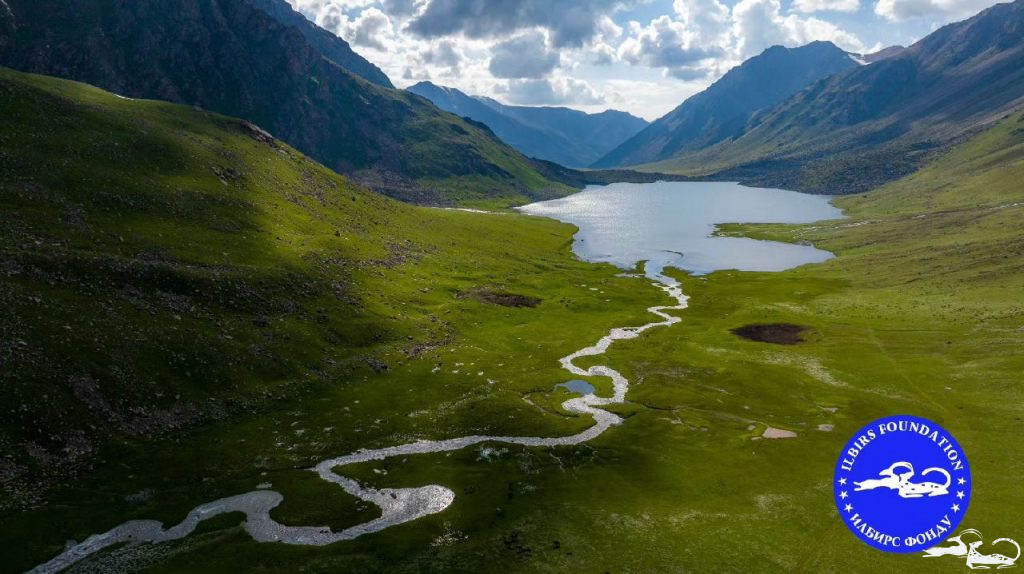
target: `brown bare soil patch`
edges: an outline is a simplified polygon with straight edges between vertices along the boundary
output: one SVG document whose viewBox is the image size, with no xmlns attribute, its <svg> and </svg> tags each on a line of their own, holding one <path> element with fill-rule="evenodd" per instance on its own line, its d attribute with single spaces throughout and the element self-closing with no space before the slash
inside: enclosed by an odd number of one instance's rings
<svg viewBox="0 0 1024 574">
<path fill-rule="evenodd" d="M 808 328 L 799 325 L 784 323 L 775 323 L 773 324 L 750 324 L 732 329 L 732 333 L 740 337 L 753 341 L 784 345 L 792 345 L 804 342 L 803 334 Z"/>
<path fill-rule="evenodd" d="M 541 303 L 542 299 L 524 295 L 492 290 L 481 288 L 477 288 L 459 293 L 458 297 L 472 299 L 480 302 L 515 308 L 532 308 L 537 306 Z"/>
</svg>

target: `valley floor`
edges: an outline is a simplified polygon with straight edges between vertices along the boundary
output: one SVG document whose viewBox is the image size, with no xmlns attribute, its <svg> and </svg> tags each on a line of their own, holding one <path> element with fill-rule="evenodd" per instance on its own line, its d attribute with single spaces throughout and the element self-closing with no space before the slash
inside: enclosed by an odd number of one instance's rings
<svg viewBox="0 0 1024 574">
<path fill-rule="evenodd" d="M 933 572 L 937 565 L 918 556 L 884 555 L 860 543 L 836 516 L 830 481 L 838 451 L 853 432 L 874 418 L 903 412 L 935 419 L 956 436 L 971 461 L 977 488 L 963 524 L 992 536 L 1018 537 L 1024 447 L 1020 442 L 1024 328 L 1023 133 L 1021 117 L 1013 117 L 918 174 L 862 196 L 838 200 L 851 219 L 804 226 L 725 226 L 722 232 L 813 243 L 838 255 L 830 262 L 779 273 L 718 272 L 706 277 L 676 276 L 691 301 L 679 324 L 616 343 L 600 358 L 580 357 L 576 366 L 609 365 L 632 382 L 624 404 L 608 406 L 624 423 L 583 444 L 546 447 L 487 443 L 462 450 L 370 461 L 346 467 L 346 475 L 374 488 L 406 488 L 438 483 L 456 494 L 447 510 L 350 541 L 314 548 L 251 541 L 235 513 L 216 517 L 180 541 L 115 549 L 83 559 L 72 571 L 264 572 L 594 572 Z M 45 367 L 27 358 L 32 346 L 86 349 L 65 357 L 116 379 L 118 361 L 146 370 L 140 356 L 176 357 L 173 369 L 150 364 L 158 388 L 213 405 L 193 427 L 153 438 L 121 429 L 65 469 L 13 457 L 6 465 L 0 571 L 23 571 L 58 555 L 67 544 L 134 518 L 177 523 L 198 503 L 265 487 L 285 495 L 270 515 L 280 523 L 341 529 L 373 519 L 380 511 L 319 478 L 311 468 L 335 453 L 471 435 L 568 436 L 592 426 L 592 418 L 564 410 L 560 358 L 618 325 L 643 325 L 647 306 L 664 304 L 664 292 L 609 266 L 585 264 L 571 257 L 571 227 L 536 218 L 408 208 L 343 188 L 320 197 L 260 195 L 248 219 L 204 244 L 222 244 L 225 257 L 192 246 L 193 238 L 180 232 L 163 258 L 171 269 L 149 279 L 165 290 L 196 283 L 207 289 L 188 305 L 166 305 L 132 289 L 120 271 L 116 291 L 88 274 L 73 233 L 61 256 L 73 262 L 74 289 L 54 279 L 61 258 L 41 255 L 31 242 L 4 250 L 5 269 L 24 269 L 3 284 L 5 337 L 26 342 L 4 399 L 43 414 L 45 403 L 94 397 L 81 385 L 54 398 L 32 386 Z M 0 198 L 24 215 L 17 226 L 43 243 L 65 231 L 44 231 L 32 202 L 58 201 L 35 188 L 9 186 Z M 137 248 L 172 228 L 162 211 L 131 222 L 103 248 L 115 253 L 126 242 Z M 777 345 L 742 339 L 731 330 L 765 322 L 805 326 L 799 345 Z M 292 157 L 256 179 L 339 181 Z M 29 420 L 17 419 L 22 426 L 4 431 L 4 449 L 46 440 Z M 195 208 L 242 200 L 206 168 L 209 193 Z M 95 333 L 124 342 L 107 358 L 92 355 Z M 47 469 L 44 487 L 19 481 L 20 468 Z M 585 377 L 602 397 L 613 395 L 608 378 Z M 242 137 L 228 141 L 242 156 L 258 152 Z M 793 438 L 762 439 L 767 427 L 795 432 Z M 188 370 L 188 384 L 175 388 L 168 375 Z M 353 261 L 343 268 L 328 256 L 341 249 Z M 288 362 L 264 359 L 254 348 L 280 353 Z M 359 218 L 345 219 L 349 202 L 358 205 Z M 286 318 L 266 324 L 268 306 Z M 206 257 L 204 267 L 180 264 Z M 102 208 L 85 219 L 96 226 Z M 217 352 L 196 351 L 197 340 Z"/>
</svg>

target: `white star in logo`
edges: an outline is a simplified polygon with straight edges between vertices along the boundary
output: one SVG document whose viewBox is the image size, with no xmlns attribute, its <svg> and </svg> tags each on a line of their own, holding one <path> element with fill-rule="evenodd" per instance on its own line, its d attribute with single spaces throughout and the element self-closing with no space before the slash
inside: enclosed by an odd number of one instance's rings
<svg viewBox="0 0 1024 574">
<path fill-rule="evenodd" d="M 840 485 L 846 485 L 847 481 L 848 480 L 844 477 L 842 478 L 840 478 L 838 482 L 839 482 Z"/>
<path fill-rule="evenodd" d="M 958 478 L 958 485 L 963 485 L 967 482 L 966 481 L 965 479 L 961 477 L 962 478 Z"/>
<path fill-rule="evenodd" d="M 846 512 L 850 512 L 853 510 L 853 506 L 849 504 L 846 504 L 844 508 Z"/>
<path fill-rule="evenodd" d="M 953 512 L 959 512 L 960 508 L 961 507 L 957 504 L 953 504 L 951 508 L 952 511 L 953 509 Z"/>
<path fill-rule="evenodd" d="M 841 491 L 840 494 L 840 498 L 845 500 L 848 496 L 847 491 Z"/>
<path fill-rule="evenodd" d="M 966 496 L 965 495 L 964 491 L 958 491 L 956 496 L 957 496 L 958 499 L 962 499 Z"/>
</svg>

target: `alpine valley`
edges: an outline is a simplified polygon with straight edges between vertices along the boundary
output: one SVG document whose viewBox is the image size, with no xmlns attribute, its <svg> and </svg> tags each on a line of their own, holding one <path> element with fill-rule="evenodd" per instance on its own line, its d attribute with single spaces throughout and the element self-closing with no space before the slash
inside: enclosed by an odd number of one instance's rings
<svg viewBox="0 0 1024 574">
<path fill-rule="evenodd" d="M 873 550 L 848 531 L 832 500 L 832 471 L 842 447 L 859 428 L 880 417 L 904 413 L 933 420 L 957 437 L 977 484 L 961 525 L 1019 539 L 1024 467 L 1024 67 L 1024 0 L 996 5 L 933 30 L 909 45 L 858 55 L 822 39 L 761 49 L 657 120 L 565 103 L 531 106 L 394 74 L 394 62 L 364 57 L 335 32 L 357 33 L 311 11 L 345 3 L 258 0 L 0 0 L 0 572 L 473 572 L 931 572 L 962 563 Z M 544 28 L 568 13 L 575 32 L 601 3 L 424 1 L 351 3 L 368 23 L 379 13 L 420 15 L 392 32 L 444 43 L 435 12 L 466 15 L 464 53 L 526 18 Z M 551 30 L 544 46 L 554 50 L 598 50 Z M 597 18 L 593 38 L 643 32 Z"/>
</svg>

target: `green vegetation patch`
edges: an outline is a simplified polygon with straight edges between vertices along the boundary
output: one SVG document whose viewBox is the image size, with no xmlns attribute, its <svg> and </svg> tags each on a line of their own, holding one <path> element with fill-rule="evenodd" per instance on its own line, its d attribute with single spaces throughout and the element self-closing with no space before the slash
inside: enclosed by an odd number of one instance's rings
<svg viewBox="0 0 1024 574">
<path fill-rule="evenodd" d="M 667 302 L 662 291 L 608 266 L 581 264 L 569 252 L 573 228 L 540 218 L 413 208 L 365 192 L 291 151 L 253 138 L 237 121 L 164 104 L 125 101 L 79 85 L 3 72 L 0 93 L 6 115 L 0 135 L 0 333 L 5 370 L 1 438 L 5 518 L 0 534 L 4 566 L 21 572 L 59 553 L 68 538 L 80 539 L 135 517 L 176 522 L 200 502 L 267 486 L 285 495 L 274 517 L 288 523 L 349 527 L 375 513 L 308 471 L 319 460 L 360 449 L 474 434 L 549 436 L 579 432 L 593 422 L 558 407 L 570 394 L 553 386 L 572 378 L 556 359 L 597 340 L 608 328 L 648 323 L 646 307 Z M 932 418 L 954 433 L 970 458 L 978 488 L 963 525 L 1011 538 L 1022 506 L 1021 386 L 1024 369 L 1024 241 L 1021 229 L 1024 123 L 1015 115 L 909 178 L 839 202 L 850 219 L 799 226 L 723 226 L 720 232 L 813 243 L 838 255 L 827 263 L 776 273 L 719 272 L 703 277 L 678 275 L 691 299 L 680 324 L 613 345 L 606 356 L 577 362 L 612 365 L 632 381 L 626 404 L 613 407 L 625 422 L 586 444 L 544 450 L 490 443 L 463 450 L 355 465 L 345 472 L 372 487 L 448 486 L 457 494 L 453 506 L 441 513 L 349 542 L 318 549 L 255 543 L 227 516 L 182 542 L 117 550 L 92 557 L 85 566 L 101 569 L 129 563 L 148 572 L 327 571 L 389 572 L 652 571 L 816 572 L 845 570 L 931 572 L 930 561 L 875 552 L 851 536 L 835 512 L 830 481 L 839 449 L 866 421 L 899 412 Z M 775 324 L 806 326 L 800 345 L 768 345 L 733 335 L 735 327 Z M 462 295 L 479 289 L 542 299 L 536 307 L 497 306 Z M 610 393 L 608 379 L 588 378 L 600 394 Z M 768 438 L 767 428 L 791 431 L 795 438 Z"/>
</svg>

